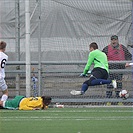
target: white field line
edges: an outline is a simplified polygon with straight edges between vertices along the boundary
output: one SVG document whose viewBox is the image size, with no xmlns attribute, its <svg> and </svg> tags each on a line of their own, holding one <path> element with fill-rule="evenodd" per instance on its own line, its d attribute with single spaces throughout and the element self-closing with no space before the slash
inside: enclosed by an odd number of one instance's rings
<svg viewBox="0 0 133 133">
<path fill-rule="evenodd" d="M 67 117 L 61 116 L 57 117 L 59 116 L 54 117 L 56 116 L 53 116 L 49 117 L 51 116 L 39 117 L 34 116 L 36 117 L 32 116 L 33 117 L 23 117 L 19 116 L 21 117 L 0 117 L 0 120 L 3 121 L 28 121 L 35 120 L 39 121 L 48 120 L 76 120 L 74 121 L 81 120 L 118 120 L 116 121 L 125 120 L 133 120 L 133 115 L 132 117 L 128 116 L 116 116 L 118 117 L 114 116 L 110 116 L 108 117 L 109 116 L 105 117 L 107 116 L 100 117 L 96 117 L 98 116 L 92 117 L 93 116 L 88 117 L 84 116 L 86 117 L 80 117 L 82 116 L 78 117 L 70 116 L 72 117 L 65 116 Z"/>
<path fill-rule="evenodd" d="M 32 111 L 34 110 L 30 111 L 31 110 L 27 111 L 23 111 L 25 110 L 20 111 L 16 110 L 0 110 L 0 114 L 1 113 L 13 112 L 16 113 L 14 112 L 19 113 L 17 112 L 22 113 L 32 113 L 30 112 L 34 113 L 38 113 L 37 112 L 41 113 L 45 113 L 49 112 L 54 113 L 77 113 L 75 112 L 80 113 L 86 112 L 87 113 L 88 112 L 89 113 L 93 112 L 91 113 L 97 112 L 106 113 L 107 112 L 111 113 L 112 111 L 112 113 L 117 112 L 115 113 L 119 112 L 122 113 L 123 111 L 123 113 L 127 112 L 128 113 L 133 112 L 133 108 L 132 110 L 126 109 L 128 110 L 111 110 L 113 109 L 109 110 L 101 110 L 94 109 L 92 110 L 93 109 L 89 110 L 84 109 L 80 110 L 76 109 L 78 110 L 74 109 L 73 111 L 73 109 L 69 110 L 65 110 L 61 108 L 60 110 L 50 110 L 52 109 L 48 110 L 50 109 L 46 110 L 36 110 Z"/>
</svg>

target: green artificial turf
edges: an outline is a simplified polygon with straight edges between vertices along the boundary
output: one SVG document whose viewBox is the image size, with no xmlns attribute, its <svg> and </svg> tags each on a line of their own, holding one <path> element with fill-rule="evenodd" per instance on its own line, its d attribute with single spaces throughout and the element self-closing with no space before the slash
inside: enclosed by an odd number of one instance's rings
<svg viewBox="0 0 133 133">
<path fill-rule="evenodd" d="M 133 133 L 133 108 L 131 107 L 93 107 L 91 108 L 50 108 L 47 110 L 26 111 L 12 110 L 0 110 L 0 133 Z"/>
</svg>

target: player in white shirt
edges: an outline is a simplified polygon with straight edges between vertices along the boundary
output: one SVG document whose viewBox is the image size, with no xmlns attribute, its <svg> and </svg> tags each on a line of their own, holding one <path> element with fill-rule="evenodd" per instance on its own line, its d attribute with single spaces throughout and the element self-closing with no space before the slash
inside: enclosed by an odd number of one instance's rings
<svg viewBox="0 0 133 133">
<path fill-rule="evenodd" d="M 3 94 L 1 98 L 1 101 L 6 101 L 8 97 L 8 87 L 7 86 L 4 77 L 5 79 L 5 70 L 4 70 L 6 63 L 8 59 L 8 56 L 4 53 L 6 48 L 6 42 L 2 41 L 0 41 L 0 89 L 2 90 Z"/>
</svg>

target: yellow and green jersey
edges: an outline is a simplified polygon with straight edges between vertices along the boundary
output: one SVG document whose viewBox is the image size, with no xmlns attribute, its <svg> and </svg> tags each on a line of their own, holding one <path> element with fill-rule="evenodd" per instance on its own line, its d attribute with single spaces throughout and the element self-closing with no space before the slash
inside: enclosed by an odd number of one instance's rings
<svg viewBox="0 0 133 133">
<path fill-rule="evenodd" d="M 12 109 L 27 110 L 32 110 L 37 108 L 38 109 L 42 109 L 43 105 L 43 99 L 40 97 L 29 97 L 27 98 L 23 96 L 16 96 L 15 98 L 10 100 L 8 98 L 8 100 L 4 102 L 3 107 L 8 109 Z"/>
<path fill-rule="evenodd" d="M 88 57 L 88 60 L 83 72 L 85 74 L 87 74 L 88 70 L 89 72 L 90 67 L 92 64 L 93 62 L 94 64 L 94 68 L 98 68 L 97 67 L 105 69 L 108 73 L 109 71 L 108 66 L 108 62 L 107 57 L 105 53 L 97 49 L 92 51 L 91 51 Z"/>
<path fill-rule="evenodd" d="M 36 108 L 41 109 L 42 109 L 43 105 L 43 102 L 41 97 L 34 97 L 36 98 L 32 97 L 28 97 L 30 98 L 23 98 L 20 103 L 19 106 L 19 110 L 32 110 Z"/>
</svg>

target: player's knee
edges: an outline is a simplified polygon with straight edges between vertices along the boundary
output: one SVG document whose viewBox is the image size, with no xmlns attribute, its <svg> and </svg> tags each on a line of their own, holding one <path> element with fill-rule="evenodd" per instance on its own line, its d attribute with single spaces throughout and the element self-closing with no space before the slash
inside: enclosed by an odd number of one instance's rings
<svg viewBox="0 0 133 133">
<path fill-rule="evenodd" d="M 4 94 L 8 96 L 8 89 L 7 89 L 3 91 L 3 95 Z"/>
<path fill-rule="evenodd" d="M 0 101 L 0 106 L 3 106 L 3 101 Z"/>
<path fill-rule="evenodd" d="M 91 86 L 91 82 L 96 78 L 92 77 L 90 79 L 84 82 L 84 84 L 88 84 L 86 85 Z"/>
<path fill-rule="evenodd" d="M 91 80 L 88 80 L 83 83 L 86 84 L 89 86 L 91 86 Z"/>
</svg>

